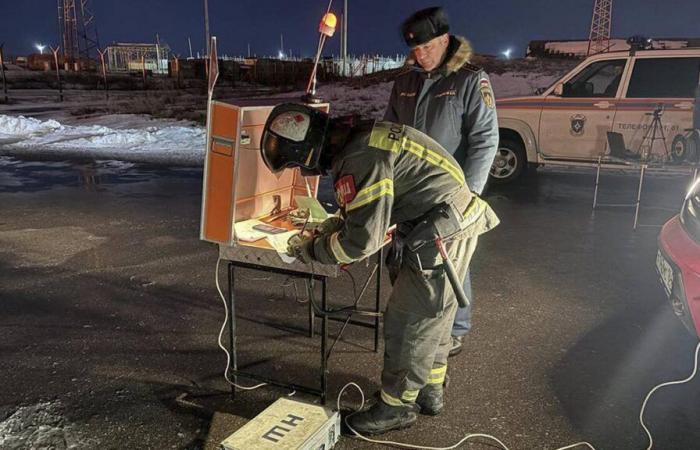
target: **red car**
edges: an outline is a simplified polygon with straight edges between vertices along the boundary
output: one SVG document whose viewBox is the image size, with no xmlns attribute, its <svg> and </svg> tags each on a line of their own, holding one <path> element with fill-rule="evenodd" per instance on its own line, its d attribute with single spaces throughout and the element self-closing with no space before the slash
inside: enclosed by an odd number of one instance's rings
<svg viewBox="0 0 700 450">
<path fill-rule="evenodd" d="M 659 250 L 657 254 L 656 263 L 657 270 L 675 313 L 695 338 L 700 337 L 700 178 L 693 185 L 687 194 L 680 214 L 672 218 L 663 226 L 658 240 Z"/>
</svg>

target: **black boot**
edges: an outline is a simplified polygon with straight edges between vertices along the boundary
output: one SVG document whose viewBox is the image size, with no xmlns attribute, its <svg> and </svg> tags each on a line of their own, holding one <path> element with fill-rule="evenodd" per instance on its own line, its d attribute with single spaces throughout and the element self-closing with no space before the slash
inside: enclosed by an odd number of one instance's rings
<svg viewBox="0 0 700 450">
<path fill-rule="evenodd" d="M 401 406 L 391 406 L 379 399 L 372 407 L 365 411 L 354 414 L 348 418 L 348 423 L 354 430 L 363 435 L 372 435 L 381 434 L 393 430 L 408 428 L 417 420 L 417 415 L 418 407 L 414 404 L 405 404 Z"/>
<path fill-rule="evenodd" d="M 442 410 L 444 406 L 443 395 L 443 383 L 437 384 L 428 384 L 420 390 L 419 394 L 415 402 L 420 406 L 420 413 L 423 414 L 434 416 L 439 414 Z"/>
</svg>

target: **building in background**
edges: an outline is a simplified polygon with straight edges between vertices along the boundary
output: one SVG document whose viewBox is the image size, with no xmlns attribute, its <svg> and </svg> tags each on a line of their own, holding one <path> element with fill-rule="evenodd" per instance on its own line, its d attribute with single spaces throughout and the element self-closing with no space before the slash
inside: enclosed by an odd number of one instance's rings
<svg viewBox="0 0 700 450">
<path fill-rule="evenodd" d="M 144 69 L 152 73 L 163 74 L 168 74 L 168 62 L 171 52 L 169 46 L 156 44 L 142 43 L 115 43 L 107 47 L 107 70 L 111 72 L 136 72 Z"/>
</svg>

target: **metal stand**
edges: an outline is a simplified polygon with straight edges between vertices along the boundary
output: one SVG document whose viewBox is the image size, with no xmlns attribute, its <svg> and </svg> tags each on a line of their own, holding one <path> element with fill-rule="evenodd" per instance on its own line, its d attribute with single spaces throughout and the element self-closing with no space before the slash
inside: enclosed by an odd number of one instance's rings
<svg viewBox="0 0 700 450">
<path fill-rule="evenodd" d="M 597 201 L 600 182 L 600 175 L 602 164 L 602 156 L 599 155 L 597 163 L 597 167 L 593 203 L 592 207 L 594 211 L 598 206 L 607 207 L 635 207 L 633 230 L 636 230 L 639 225 L 639 217 L 641 202 L 641 196 L 643 188 L 644 179 L 647 169 L 649 169 L 649 164 L 646 162 L 639 164 L 640 171 L 638 187 L 636 199 L 634 203 L 600 203 Z M 698 171 L 698 167 L 693 167 L 692 180 L 696 179 Z M 624 164 L 629 166 L 633 164 L 628 162 Z"/>
<path fill-rule="evenodd" d="M 378 352 L 379 335 L 381 283 L 383 251 L 377 253 L 377 267 L 368 280 L 359 296 L 360 299 L 371 281 L 371 277 L 376 274 L 376 292 L 374 309 L 372 312 L 376 314 L 372 323 L 356 320 L 345 319 L 331 316 L 326 313 L 315 313 L 311 301 L 309 307 L 309 337 L 315 337 L 314 327 L 316 318 L 321 319 L 321 338 L 319 388 L 312 387 L 291 383 L 282 382 L 238 369 L 235 303 L 235 271 L 236 267 L 284 275 L 294 278 L 321 282 L 321 310 L 328 311 L 327 286 L 328 276 L 244 262 L 229 260 L 228 265 L 229 336 L 229 346 L 231 357 L 231 364 L 229 370 L 229 377 L 233 383 L 237 383 L 238 376 L 240 376 L 272 385 L 319 396 L 323 405 L 327 401 L 327 387 L 328 363 L 333 347 L 328 351 L 328 325 L 330 320 L 346 322 L 335 340 L 339 340 L 347 324 L 365 327 L 374 329 L 374 351 Z M 236 386 L 231 386 L 232 398 L 235 398 Z"/>
</svg>

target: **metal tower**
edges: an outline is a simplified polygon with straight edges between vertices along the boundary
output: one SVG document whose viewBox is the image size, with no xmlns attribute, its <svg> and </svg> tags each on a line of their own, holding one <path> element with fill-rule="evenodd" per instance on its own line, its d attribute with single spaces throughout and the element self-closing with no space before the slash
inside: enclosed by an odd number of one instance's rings
<svg viewBox="0 0 700 450">
<path fill-rule="evenodd" d="M 59 39 L 61 43 L 64 60 L 68 66 L 81 60 L 83 61 L 96 60 L 97 55 L 96 52 L 99 47 L 99 42 L 95 18 L 94 14 L 91 7 L 91 0 L 57 0 L 58 8 Z"/>
<path fill-rule="evenodd" d="M 593 12 L 593 16 L 591 25 L 587 55 L 608 51 L 610 45 L 611 29 L 612 7 L 613 0 L 595 0 Z"/>
</svg>

